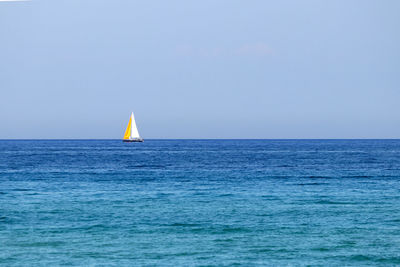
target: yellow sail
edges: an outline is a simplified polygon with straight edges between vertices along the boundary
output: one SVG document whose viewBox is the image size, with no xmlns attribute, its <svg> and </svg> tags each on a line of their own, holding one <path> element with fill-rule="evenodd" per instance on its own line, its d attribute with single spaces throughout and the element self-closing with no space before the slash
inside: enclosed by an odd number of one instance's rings
<svg viewBox="0 0 400 267">
<path fill-rule="evenodd" d="M 124 135 L 123 139 L 130 139 L 131 133 L 131 126 L 132 122 L 132 118 L 131 116 L 126 130 Z"/>
</svg>

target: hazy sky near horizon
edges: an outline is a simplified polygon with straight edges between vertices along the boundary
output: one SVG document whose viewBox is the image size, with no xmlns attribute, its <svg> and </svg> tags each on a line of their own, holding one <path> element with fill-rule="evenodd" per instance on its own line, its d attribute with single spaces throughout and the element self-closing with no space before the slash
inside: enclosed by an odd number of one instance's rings
<svg viewBox="0 0 400 267">
<path fill-rule="evenodd" d="M 309 0 L 258 1 L 220 0 L 187 1 L 69 0 L 34 0 L 23 2 L 0 2 L 0 138 L 122 138 L 131 111 L 134 111 L 141 135 L 145 138 L 400 138 L 400 0 L 341 0 L 331 1 Z"/>
</svg>

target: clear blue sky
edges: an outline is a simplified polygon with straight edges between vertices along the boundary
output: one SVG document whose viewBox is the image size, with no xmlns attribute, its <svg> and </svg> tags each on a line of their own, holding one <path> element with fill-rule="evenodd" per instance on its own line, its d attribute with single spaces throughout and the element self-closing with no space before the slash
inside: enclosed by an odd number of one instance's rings
<svg viewBox="0 0 400 267">
<path fill-rule="evenodd" d="M 214 0 L 189 1 L 73 0 L 34 0 L 27 2 L 0 2 L 0 138 L 122 138 L 131 111 L 135 112 L 140 134 L 145 138 L 400 138 L 400 1 L 396 0 L 272 1 Z"/>
</svg>

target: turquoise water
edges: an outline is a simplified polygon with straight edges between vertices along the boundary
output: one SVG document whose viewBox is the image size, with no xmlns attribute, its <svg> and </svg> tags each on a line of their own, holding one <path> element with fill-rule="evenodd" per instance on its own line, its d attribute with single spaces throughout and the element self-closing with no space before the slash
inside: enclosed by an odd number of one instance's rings
<svg viewBox="0 0 400 267">
<path fill-rule="evenodd" d="M 123 143 L 119 140 L 104 140 L 10 141 L 2 140 L 0 144 L 0 265 L 11 266 L 98 265 L 102 266 L 163 265 L 171 266 L 272 265 L 338 265 L 353 266 L 400 265 L 400 140 L 147 140 L 143 143 Z"/>
</svg>

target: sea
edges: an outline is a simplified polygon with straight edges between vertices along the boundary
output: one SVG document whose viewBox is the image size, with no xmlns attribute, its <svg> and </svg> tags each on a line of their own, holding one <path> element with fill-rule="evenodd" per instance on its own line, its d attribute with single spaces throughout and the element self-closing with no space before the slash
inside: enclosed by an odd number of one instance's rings
<svg viewBox="0 0 400 267">
<path fill-rule="evenodd" d="M 124 143 L 120 140 L 0 140 L 0 266 L 400 266 L 400 140 L 147 140 L 143 143 Z"/>
</svg>

